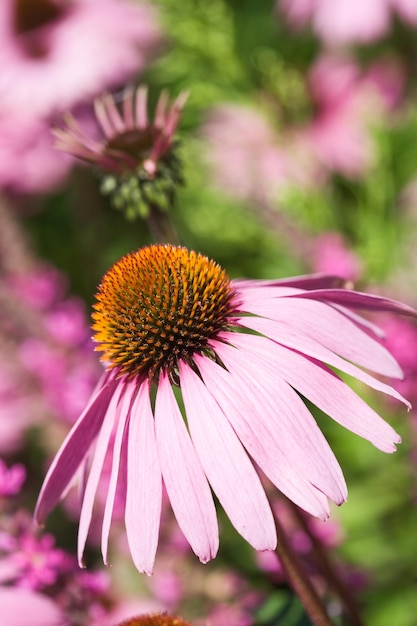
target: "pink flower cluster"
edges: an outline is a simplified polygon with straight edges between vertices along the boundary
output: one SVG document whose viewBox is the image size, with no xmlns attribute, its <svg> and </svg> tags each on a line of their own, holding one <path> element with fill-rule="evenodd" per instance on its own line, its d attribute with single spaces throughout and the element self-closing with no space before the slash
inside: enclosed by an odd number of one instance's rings
<svg viewBox="0 0 417 626">
<path fill-rule="evenodd" d="M 0 132 L 2 139 L 0 146 L 0 187 L 9 191 L 28 193 L 48 191 L 61 183 L 68 172 L 71 162 L 66 156 L 54 154 L 49 126 L 53 118 L 89 99 L 106 89 L 119 86 L 143 69 L 160 46 L 161 38 L 154 9 L 148 4 L 126 0 L 71 0 L 64 2 L 56 0 L 4 0 L 0 4 Z"/>
<path fill-rule="evenodd" d="M 7 616 L 7 626 L 68 626 L 74 624 L 89 625 L 93 617 L 106 612 L 109 590 L 109 578 L 102 573 L 89 573 L 79 570 L 75 557 L 55 546 L 55 540 L 51 534 L 40 535 L 36 530 L 30 513 L 23 509 L 17 509 L 14 499 L 7 498 L 1 501 L 0 532 L 0 604 L 3 616 Z M 4 482 L 14 476 L 14 488 L 4 495 L 18 495 L 24 479 L 24 469 L 19 464 L 8 468 L 0 459 L 0 491 L 4 494 Z"/>
<path fill-rule="evenodd" d="M 350 57 L 323 55 L 311 66 L 307 79 L 307 86 L 311 105 L 315 109 L 311 119 L 303 125 L 290 127 L 281 132 L 256 109 L 229 104 L 219 105 L 211 110 L 202 129 L 202 137 L 206 144 L 207 155 L 215 183 L 229 194 L 243 200 L 260 204 L 275 202 L 293 186 L 308 189 L 325 183 L 329 175 L 335 172 L 350 178 L 360 178 L 369 170 L 374 158 L 374 147 L 371 130 L 400 102 L 404 85 L 404 76 L 400 65 L 390 59 L 375 63 L 364 72 Z"/>
<path fill-rule="evenodd" d="M 40 265 L 28 274 L 8 275 L 3 279 L 4 284 L 3 291 L 7 296 L 0 305 L 0 333 L 6 338 L 1 347 L 2 355 L 0 393 L 1 404 L 0 415 L 0 431 L 1 435 L 0 452 L 8 454 L 18 449 L 22 444 L 25 431 L 28 426 L 41 424 L 47 417 L 53 416 L 70 423 L 74 421 L 98 380 L 100 369 L 91 344 L 88 322 L 84 304 L 80 299 L 66 295 L 65 277 L 52 267 Z"/>
</svg>

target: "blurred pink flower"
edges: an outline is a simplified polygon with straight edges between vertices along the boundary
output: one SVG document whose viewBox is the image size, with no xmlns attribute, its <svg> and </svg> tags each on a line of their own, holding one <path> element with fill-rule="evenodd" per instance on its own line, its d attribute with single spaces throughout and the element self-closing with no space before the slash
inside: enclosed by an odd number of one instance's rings
<svg viewBox="0 0 417 626">
<path fill-rule="evenodd" d="M 298 155 L 291 153 L 291 143 L 280 138 L 266 119 L 254 109 L 232 104 L 215 107 L 210 113 L 202 129 L 202 135 L 207 147 L 207 156 L 216 184 L 233 196 L 245 200 L 261 201 L 274 199 L 281 192 L 294 183 L 302 183 L 309 175 L 298 163 Z"/>
<path fill-rule="evenodd" d="M 5 114 L 1 112 L 1 101 L 0 103 L 0 188 L 7 191 L 22 193 L 34 193 L 49 192 L 61 184 L 69 172 L 72 163 L 68 156 L 57 152 L 52 145 L 53 139 L 48 122 L 38 118 L 24 115 L 14 112 Z M 29 102 L 32 97 L 28 96 Z"/>
<path fill-rule="evenodd" d="M 78 533 L 78 559 L 82 560 L 97 491 L 106 457 L 112 457 L 112 466 L 102 527 L 103 561 L 108 562 L 108 540 L 116 492 L 124 499 L 127 537 L 134 564 L 140 570 L 151 574 L 158 542 L 163 480 L 177 520 L 192 548 L 203 563 L 216 556 L 219 541 L 216 512 L 209 484 L 237 530 L 257 550 L 269 550 L 276 546 L 275 523 L 261 481 L 245 449 L 273 484 L 303 509 L 325 520 L 329 514 L 328 498 L 341 505 L 348 493 L 340 466 L 299 393 L 339 423 L 385 452 L 394 452 L 401 438 L 328 367 L 333 367 L 409 405 L 394 389 L 360 368 L 397 379 L 403 375 L 397 363 L 381 343 L 379 329 L 354 312 L 355 308 L 417 315 L 414 310 L 390 299 L 334 288 L 334 277 L 314 276 L 271 281 L 231 280 L 215 262 L 200 254 L 169 245 L 152 245 L 124 257 L 109 270 L 100 283 L 93 314 L 95 338 L 107 369 L 80 418 L 67 437 L 48 472 L 37 503 L 35 518 L 41 524 L 82 469 L 88 467 Z M 182 394 L 187 425 L 183 418 L 173 387 Z M 155 404 L 150 400 L 156 386 Z"/>
<path fill-rule="evenodd" d="M 53 600 L 42 595 L 29 590 L 12 588 L 0 587 L 0 605 L 3 618 L 7 618 L 7 626 L 70 626 L 64 614 Z"/>
<path fill-rule="evenodd" d="M 392 62 L 388 62 L 385 69 L 380 63 L 372 67 L 364 74 L 350 58 L 337 56 L 322 56 L 316 61 L 309 74 L 309 87 L 312 99 L 316 107 L 316 113 L 310 124 L 299 130 L 299 138 L 305 149 L 329 171 L 339 172 L 349 177 L 357 177 L 363 175 L 374 159 L 374 148 L 371 132 L 372 125 L 378 122 L 384 113 L 397 103 L 403 87 L 403 76 L 400 68 Z"/>
<path fill-rule="evenodd" d="M 0 112 L 15 112 L 20 115 L 45 116 L 71 108 L 80 101 L 92 98 L 104 89 L 121 84 L 142 69 L 160 41 L 160 33 L 156 22 L 154 10 L 150 4 L 120 0 L 2 0 L 0 7 Z"/>
<path fill-rule="evenodd" d="M 402 393 L 406 393 L 413 405 L 417 403 L 417 327 L 404 319 L 388 318 L 383 320 L 382 327 L 386 335 L 386 342 L 388 347 L 403 369 L 405 376 L 404 380 L 396 381 L 392 385 Z"/>
<path fill-rule="evenodd" d="M 0 496 L 3 497 L 17 494 L 19 492 L 26 477 L 26 471 L 23 465 L 19 464 L 15 464 L 8 468 L 4 462 L 0 458 Z"/>
<path fill-rule="evenodd" d="M 353 251 L 349 250 L 340 233 L 336 232 L 327 232 L 318 236 L 315 241 L 314 252 L 311 260 L 311 267 L 313 272 L 334 274 L 350 281 L 355 281 L 360 278 L 362 271 L 361 262 L 359 258 L 355 255 Z"/>
<path fill-rule="evenodd" d="M 325 43 L 332 46 L 343 45 L 355 42 L 368 43 L 377 39 L 386 34 L 390 26 L 394 11 L 403 20 L 413 26 L 417 26 L 417 4 L 412 0 L 368 0 L 362 3 L 351 0 L 277 0 L 277 11 L 283 13 L 291 25 L 295 27 L 305 26 L 310 21 L 313 30 Z"/>
</svg>

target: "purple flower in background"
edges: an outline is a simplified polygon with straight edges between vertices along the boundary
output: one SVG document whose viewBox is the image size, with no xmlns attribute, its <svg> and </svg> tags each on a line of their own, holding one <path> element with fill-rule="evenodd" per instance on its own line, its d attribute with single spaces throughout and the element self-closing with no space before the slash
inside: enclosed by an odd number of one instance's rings
<svg viewBox="0 0 417 626">
<path fill-rule="evenodd" d="M 34 116 L 48 116 L 52 113 L 71 108 L 77 103 L 92 97 L 104 89 L 121 84 L 142 69 L 160 41 L 160 34 L 156 23 L 154 9 L 147 4 L 125 0 L 1 0 L 0 9 L 0 112 L 16 112 Z"/>
<path fill-rule="evenodd" d="M 380 330 L 353 310 L 389 311 L 414 316 L 415 310 L 386 298 L 335 288 L 336 278 L 320 275 L 280 280 L 230 280 L 222 268 L 203 255 L 170 245 L 151 245 L 124 257 L 107 272 L 99 287 L 93 313 L 95 337 L 106 371 L 88 404 L 51 465 L 38 500 L 35 516 L 40 524 L 73 482 L 88 467 L 88 477 L 84 486 L 78 538 L 78 558 L 82 558 L 106 456 L 112 463 L 102 527 L 102 553 L 107 563 L 108 539 L 116 492 L 124 498 L 127 539 L 137 569 L 151 574 L 158 542 L 163 481 L 177 521 L 195 553 L 203 563 L 214 557 L 218 548 L 218 525 L 210 485 L 237 531 L 257 550 L 274 549 L 277 541 L 274 520 L 265 492 L 251 458 L 280 491 L 308 512 L 325 520 L 329 514 L 328 498 L 341 505 L 348 495 L 341 468 L 299 393 L 344 426 L 386 452 L 394 452 L 401 437 L 332 371 L 331 366 L 409 405 L 394 389 L 360 368 L 397 379 L 403 376 L 400 367 L 382 343 Z"/>
</svg>

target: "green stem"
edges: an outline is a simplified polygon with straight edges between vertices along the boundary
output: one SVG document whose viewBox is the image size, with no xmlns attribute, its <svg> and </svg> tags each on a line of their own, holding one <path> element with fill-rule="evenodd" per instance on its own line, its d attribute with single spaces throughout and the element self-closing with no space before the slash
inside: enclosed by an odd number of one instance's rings
<svg viewBox="0 0 417 626">
<path fill-rule="evenodd" d="M 316 591 L 308 575 L 304 569 L 298 555 L 293 549 L 287 537 L 286 532 L 279 520 L 277 515 L 274 516 L 278 534 L 278 542 L 276 552 L 280 560 L 282 566 L 294 591 L 302 603 L 314 626 L 334 626 L 322 601 Z"/>
</svg>

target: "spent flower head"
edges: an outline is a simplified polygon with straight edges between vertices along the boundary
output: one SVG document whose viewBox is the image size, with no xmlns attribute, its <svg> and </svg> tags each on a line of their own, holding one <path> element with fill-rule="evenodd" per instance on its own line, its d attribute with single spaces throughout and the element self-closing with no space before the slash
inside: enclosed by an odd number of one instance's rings
<svg viewBox="0 0 417 626">
<path fill-rule="evenodd" d="M 279 280 L 231 280 L 218 264 L 199 253 L 167 244 L 148 246 L 121 259 L 105 274 L 97 293 L 94 317 L 95 338 L 106 369 L 92 397 L 52 463 L 39 496 L 35 516 L 41 524 L 75 478 L 86 470 L 88 477 L 84 486 L 78 538 L 78 557 L 81 562 L 106 457 L 112 460 L 102 527 L 103 560 L 108 563 L 108 541 L 116 493 L 124 500 L 126 534 L 133 559 L 139 571 L 152 572 L 159 534 L 163 482 L 179 525 L 194 551 L 204 563 L 216 555 L 219 541 L 217 519 L 211 488 L 236 529 L 258 551 L 276 548 L 275 520 L 253 460 L 276 487 L 307 512 L 325 520 L 329 515 L 328 497 L 340 505 L 348 497 L 342 470 L 301 395 L 342 425 L 386 452 L 393 452 L 401 437 L 330 369 L 335 368 L 409 405 L 398 392 L 361 368 L 390 377 L 402 377 L 401 369 L 383 344 L 380 329 L 351 309 L 386 311 L 416 316 L 415 310 L 389 299 L 334 287 L 341 284 L 334 276 L 317 275 Z"/>
<path fill-rule="evenodd" d="M 171 207 L 174 201 L 176 186 L 183 182 L 180 161 L 178 157 L 174 137 L 187 94 L 182 94 L 171 104 L 165 91 L 159 97 L 153 120 L 149 118 L 147 110 L 147 89 L 143 86 L 136 89 L 129 88 L 124 91 L 120 107 L 118 107 L 116 97 L 108 94 L 95 101 L 95 113 L 102 135 L 100 140 L 88 138 L 71 114 L 66 116 L 67 127 L 63 129 L 56 129 L 55 134 L 57 138 L 56 147 L 96 166 L 102 179 L 101 190 L 106 195 L 110 195 L 113 206 L 124 211 L 128 218 L 147 217 L 154 206 L 163 211 Z"/>
</svg>

